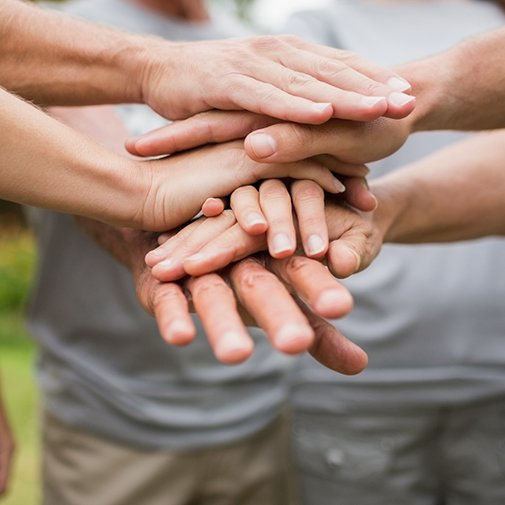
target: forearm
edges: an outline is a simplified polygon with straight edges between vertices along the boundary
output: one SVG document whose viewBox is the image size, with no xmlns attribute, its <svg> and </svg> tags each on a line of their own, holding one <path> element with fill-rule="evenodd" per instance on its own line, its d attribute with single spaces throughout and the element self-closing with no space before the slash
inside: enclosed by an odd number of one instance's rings
<svg viewBox="0 0 505 505">
<path fill-rule="evenodd" d="M 104 103 L 142 103 L 142 80 L 146 67 L 146 45 L 159 43 L 157 39 L 137 36 L 75 19 L 17 0 L 0 0 L 0 31 L 2 38 L 0 53 L 0 85 L 28 99 L 44 105 L 82 105 Z"/>
<path fill-rule="evenodd" d="M 371 188 L 380 203 L 374 218 L 383 233 L 385 242 L 407 243 L 426 242 L 444 242 L 477 238 L 489 235 L 505 235 L 505 199 L 503 195 L 505 188 L 505 131 L 500 131 L 484 133 L 470 140 L 456 144 L 404 169 L 395 171 L 372 182 Z"/>
<path fill-rule="evenodd" d="M 0 127 L 3 148 L 0 166 L 0 198 L 59 211 L 85 215 L 109 222 L 135 224 L 137 213 L 141 210 L 146 191 L 143 172 L 138 163 L 109 152 L 89 138 L 45 114 L 31 105 L 0 89 Z"/>
<path fill-rule="evenodd" d="M 448 51 L 432 57 L 403 65 L 396 71 L 412 84 L 412 93 L 416 98 L 416 111 L 406 120 L 411 126 L 411 132 L 433 130 L 480 130 L 501 128 L 505 127 L 505 67 L 503 63 L 505 56 L 505 27 L 464 41 Z"/>
</svg>

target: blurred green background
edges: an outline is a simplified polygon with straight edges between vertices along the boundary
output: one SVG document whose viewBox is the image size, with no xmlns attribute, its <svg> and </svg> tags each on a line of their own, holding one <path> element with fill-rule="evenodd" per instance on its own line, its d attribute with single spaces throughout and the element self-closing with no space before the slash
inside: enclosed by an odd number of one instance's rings
<svg viewBox="0 0 505 505">
<path fill-rule="evenodd" d="M 0 499 L 1 505 L 36 505 L 38 501 L 40 487 L 39 464 L 38 415 L 36 387 L 33 378 L 33 364 L 35 347 L 28 335 L 23 323 L 23 306 L 31 281 L 35 264 L 35 245 L 32 233 L 26 226 L 18 207 L 6 202 L 0 202 L 0 375 L 4 404 L 17 445 L 8 493 Z"/>
</svg>

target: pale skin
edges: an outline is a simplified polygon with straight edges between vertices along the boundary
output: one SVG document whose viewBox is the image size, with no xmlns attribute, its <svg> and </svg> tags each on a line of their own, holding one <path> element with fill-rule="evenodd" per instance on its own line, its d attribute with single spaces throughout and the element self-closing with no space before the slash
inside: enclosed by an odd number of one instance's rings
<svg viewBox="0 0 505 505">
<path fill-rule="evenodd" d="M 368 163 L 386 157 L 400 148 L 412 132 L 447 129 L 454 130 L 485 130 L 505 127 L 505 70 L 503 64 L 505 41 L 505 27 L 462 42 L 445 53 L 404 65 L 394 69 L 412 84 L 412 93 L 416 98 L 416 109 L 411 115 L 399 121 L 393 121 L 383 118 L 367 123 L 333 120 L 319 126 L 288 123 L 250 113 L 205 113 L 128 141 L 126 146 L 130 152 L 145 155 L 174 152 L 210 142 L 220 142 L 235 138 L 246 138 L 245 149 L 251 159 L 267 163 L 292 161 L 325 153 L 333 155 L 338 160 L 349 163 Z"/>
<path fill-rule="evenodd" d="M 340 279 L 367 267 L 378 254 L 383 243 L 418 243 L 445 242 L 474 239 L 491 235 L 505 235 L 505 200 L 502 195 L 505 185 L 505 171 L 503 167 L 505 156 L 505 129 L 480 134 L 474 138 L 453 145 L 425 159 L 372 181 L 371 189 L 378 201 L 377 209 L 363 213 L 344 204 L 325 203 L 330 245 L 325 259 L 332 273 Z M 202 231 L 193 234 L 191 252 L 185 252 L 178 244 L 177 237 L 164 244 L 183 266 L 183 271 L 192 275 L 201 275 L 255 252 L 266 248 L 266 236 L 251 236 L 236 224 L 223 230 L 213 224 L 214 217 L 201 221 Z M 153 267 L 153 274 L 169 280 L 165 271 L 159 273 Z M 196 252 L 205 253 L 199 257 L 191 256 Z"/>
<path fill-rule="evenodd" d="M 245 109 L 289 120 L 319 125 L 333 116 L 366 121 L 384 115 L 400 119 L 414 109 L 414 100 L 401 91 L 410 91 L 410 85 L 390 70 L 371 64 L 351 53 L 319 47 L 293 37 L 259 37 L 200 43 L 182 43 L 135 35 L 67 17 L 18 0 L 1 0 L 0 32 L 3 36 L 0 57 L 0 100 L 2 138 L 6 138 L 0 170 L 2 189 L 0 198 L 98 218 L 110 223 L 155 229 L 166 229 L 162 195 L 147 212 L 162 212 L 161 216 L 143 215 L 145 203 L 137 196 L 145 191 L 144 174 L 139 175 L 134 166 L 104 153 L 78 135 L 65 131 L 42 113 L 16 98 L 8 90 L 40 105 L 82 105 L 112 103 L 145 103 L 168 119 L 185 118 L 199 112 L 212 109 Z M 196 22 L 206 21 L 207 14 L 200 0 L 182 0 L 178 1 L 150 0 L 147 6 L 162 13 Z M 161 196 L 166 189 L 162 174 L 154 170 L 147 177 L 154 193 Z M 63 133 L 66 147 L 60 149 L 55 140 Z M 22 140 L 36 135 L 35 145 Z M 124 202 L 116 205 L 103 205 L 107 202 Z"/>
<path fill-rule="evenodd" d="M 171 345 L 186 345 L 194 338 L 195 328 L 189 315 L 189 309 L 193 307 L 201 319 L 216 357 L 226 363 L 238 363 L 248 358 L 254 349 L 244 324 L 262 326 L 276 349 L 289 354 L 297 354 L 307 350 L 324 364 L 344 373 L 356 373 L 366 367 L 366 355 L 320 317 L 341 317 L 352 308 L 352 299 L 347 291 L 316 261 L 300 257 L 277 261 L 265 257 L 261 261 L 247 260 L 236 265 L 227 272 L 194 278 L 185 279 L 182 284 L 160 282 L 152 276 L 151 269 L 144 263 L 144 256 L 156 243 L 156 235 L 148 232 L 111 226 L 86 218 L 80 218 L 79 223 L 93 238 L 132 271 L 137 288 L 137 296 L 142 307 L 157 320 L 161 336 Z M 52 108 L 51 113 L 98 139 L 108 148 L 127 155 L 122 146 L 127 133 L 110 108 L 102 107 L 78 108 Z M 212 163 L 213 150 L 221 165 L 226 165 L 226 151 L 219 145 L 204 149 L 180 154 L 180 160 L 187 160 L 184 166 L 193 166 L 200 150 L 202 167 Z M 234 219 L 231 213 L 225 212 L 215 219 L 226 227 Z M 309 304 L 309 308 L 303 308 L 296 302 L 300 296 Z M 234 167 L 239 159 L 233 151 L 230 158 Z M 267 293 L 276 303 L 264 304 Z M 252 162 L 244 154 L 241 159 L 248 163 Z M 320 279 L 316 285 L 312 282 L 314 278 Z"/>
</svg>

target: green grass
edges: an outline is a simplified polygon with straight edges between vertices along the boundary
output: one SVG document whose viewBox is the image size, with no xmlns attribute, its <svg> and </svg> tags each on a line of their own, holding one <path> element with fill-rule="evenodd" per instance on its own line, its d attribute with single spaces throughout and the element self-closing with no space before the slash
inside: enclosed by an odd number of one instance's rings
<svg viewBox="0 0 505 505">
<path fill-rule="evenodd" d="M 36 387 L 33 378 L 33 362 L 35 349 L 24 328 L 22 316 L 22 305 L 32 276 L 35 258 L 33 238 L 27 231 L 19 230 L 7 234 L 0 232 L 0 373 L 4 404 L 16 441 L 17 447 L 7 496 L 0 498 L 1 505 L 35 505 L 39 502 L 40 488 L 40 458 L 37 399 Z"/>
</svg>

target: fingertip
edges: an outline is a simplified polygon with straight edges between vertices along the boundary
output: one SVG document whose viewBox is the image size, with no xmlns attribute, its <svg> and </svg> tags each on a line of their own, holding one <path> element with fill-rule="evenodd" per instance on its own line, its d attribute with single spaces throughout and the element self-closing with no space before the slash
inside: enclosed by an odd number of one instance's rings
<svg viewBox="0 0 505 505">
<path fill-rule="evenodd" d="M 130 154 L 135 155 L 140 155 L 136 149 L 136 142 L 138 141 L 138 137 L 133 137 L 127 139 L 124 144 L 125 148 Z"/>
<path fill-rule="evenodd" d="M 416 101 L 415 97 L 404 93 L 392 92 L 388 97 L 387 101 L 388 105 L 386 116 L 393 119 L 401 119 L 409 115 L 415 109 Z"/>
<path fill-rule="evenodd" d="M 274 138 L 270 135 L 262 131 L 251 132 L 246 138 L 244 146 L 249 155 L 251 153 L 251 158 L 257 160 L 263 160 L 270 157 L 276 153 L 277 148 L 277 144 Z"/>
<path fill-rule="evenodd" d="M 145 261 L 146 265 L 152 268 L 153 267 L 159 263 L 164 259 L 164 253 L 162 249 L 161 248 L 157 248 L 147 253 L 145 257 Z"/>
<path fill-rule="evenodd" d="M 320 293 L 314 304 L 313 309 L 316 313 L 322 317 L 329 318 L 339 318 L 344 316 L 352 310 L 354 302 L 351 294 L 346 290 L 329 289 Z"/>
<path fill-rule="evenodd" d="M 268 240 L 268 248 L 270 253 L 272 257 L 279 259 L 285 258 L 292 255 L 296 248 L 296 243 L 293 243 L 287 235 L 282 233 L 278 233 Z"/>
<path fill-rule="evenodd" d="M 162 337 L 168 344 L 179 347 L 185 346 L 192 342 L 196 335 L 196 327 L 189 321 L 178 319 L 171 322 L 162 333 Z"/>
<path fill-rule="evenodd" d="M 404 79 L 398 76 L 393 76 L 388 79 L 387 83 L 388 87 L 389 87 L 395 91 L 402 93 L 410 92 L 412 88 L 409 82 Z"/>
<path fill-rule="evenodd" d="M 243 362 L 252 354 L 254 347 L 254 343 L 250 337 L 236 331 L 228 331 L 219 337 L 219 339 L 214 347 L 214 354 L 219 361 L 225 364 L 237 364 Z"/>
<path fill-rule="evenodd" d="M 329 256 L 328 263 L 331 272 L 338 278 L 346 278 L 360 270 L 361 262 L 361 258 L 357 252 L 346 244 L 337 240 L 330 245 L 328 256 Z"/>
<path fill-rule="evenodd" d="M 206 200 L 202 206 L 202 213 L 207 217 L 214 217 L 220 215 L 224 210 L 224 204 L 221 199 L 211 197 Z"/>
<path fill-rule="evenodd" d="M 311 346 L 314 341 L 315 336 L 313 330 L 308 326 L 300 324 L 290 323 L 283 325 L 273 338 L 273 345 L 277 350 L 286 354 L 299 354 L 306 351 Z"/>
<path fill-rule="evenodd" d="M 182 262 L 178 260 L 172 258 L 168 258 L 161 261 L 155 265 L 152 269 L 151 273 L 158 281 L 165 282 L 174 281 L 183 277 L 185 273 Z"/>
</svg>

